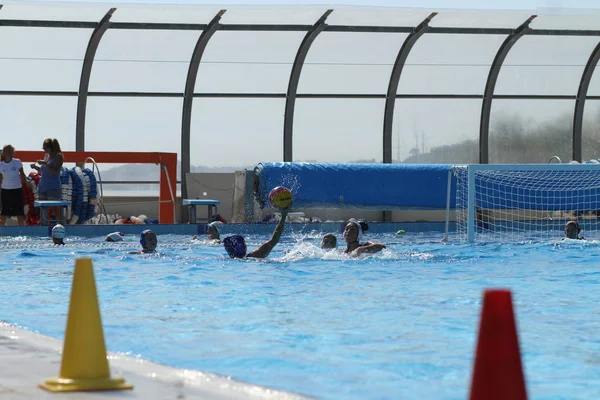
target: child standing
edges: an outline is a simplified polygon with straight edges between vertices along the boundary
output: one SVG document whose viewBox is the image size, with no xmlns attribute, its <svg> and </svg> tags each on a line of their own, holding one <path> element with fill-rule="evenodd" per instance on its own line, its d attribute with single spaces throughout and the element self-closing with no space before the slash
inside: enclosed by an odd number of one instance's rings
<svg viewBox="0 0 600 400">
<path fill-rule="evenodd" d="M 6 217 L 17 217 L 18 225 L 24 225 L 24 206 L 22 190 L 22 182 L 26 182 L 26 178 L 23 171 L 23 166 L 21 161 L 13 157 L 15 148 L 11 145 L 5 145 L 2 150 L 2 160 L 0 163 L 0 185 L 1 189 L 0 196 L 2 208 L 0 214 L 0 225 L 6 225 Z"/>
</svg>

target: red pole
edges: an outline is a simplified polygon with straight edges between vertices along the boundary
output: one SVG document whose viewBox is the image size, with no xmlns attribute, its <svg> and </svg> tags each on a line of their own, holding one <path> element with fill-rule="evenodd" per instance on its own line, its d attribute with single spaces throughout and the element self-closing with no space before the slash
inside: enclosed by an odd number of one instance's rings
<svg viewBox="0 0 600 400">
<path fill-rule="evenodd" d="M 177 163 L 177 153 L 160 153 L 161 161 L 160 181 L 159 206 L 159 222 L 162 224 L 171 224 L 175 223 L 175 205 L 172 200 L 176 201 L 176 185 Z M 167 168 L 162 168 L 163 166 Z"/>
</svg>

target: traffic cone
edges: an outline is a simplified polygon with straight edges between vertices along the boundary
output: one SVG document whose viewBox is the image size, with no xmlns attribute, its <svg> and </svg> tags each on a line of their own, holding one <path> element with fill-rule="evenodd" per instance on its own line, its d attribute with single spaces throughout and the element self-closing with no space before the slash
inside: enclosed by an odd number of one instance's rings
<svg viewBox="0 0 600 400">
<path fill-rule="evenodd" d="M 54 392 L 77 391 L 112 390 L 133 389 L 131 385 L 127 384 L 123 378 L 117 377 L 111 378 L 107 357 L 95 282 L 91 258 L 78 258 L 75 264 L 67 324 L 64 341 L 60 373 L 59 377 L 47 380 L 38 386 L 44 389 Z"/>
<path fill-rule="evenodd" d="M 485 290 L 475 361 L 471 386 L 470 400 L 526 400 L 527 396 L 513 309 L 511 292 L 507 290 Z"/>
</svg>

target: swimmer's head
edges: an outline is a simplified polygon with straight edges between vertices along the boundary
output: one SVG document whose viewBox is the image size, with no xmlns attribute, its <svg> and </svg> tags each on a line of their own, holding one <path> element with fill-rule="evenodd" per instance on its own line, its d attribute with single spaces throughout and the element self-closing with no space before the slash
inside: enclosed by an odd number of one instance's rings
<svg viewBox="0 0 600 400">
<path fill-rule="evenodd" d="M 362 229 L 361 225 L 358 221 L 354 219 L 350 219 L 346 225 L 343 234 L 345 240 L 348 244 L 356 242 L 360 242 L 362 235 Z"/>
<path fill-rule="evenodd" d="M 123 241 L 123 236 L 125 235 L 121 232 L 115 232 L 108 234 L 104 241 L 111 242 L 116 242 Z"/>
<path fill-rule="evenodd" d="M 56 224 L 52 229 L 51 233 L 52 239 L 54 244 L 64 244 L 64 239 L 66 236 L 66 231 L 64 226 L 60 224 Z"/>
<path fill-rule="evenodd" d="M 145 229 L 147 230 L 142 231 L 140 235 L 140 243 L 144 251 L 152 252 L 155 251 L 157 244 L 157 238 L 155 233 L 149 229 Z"/>
<path fill-rule="evenodd" d="M 245 258 L 247 249 L 244 237 L 240 235 L 233 235 L 226 237 L 223 241 L 224 247 L 230 258 Z"/>
<path fill-rule="evenodd" d="M 570 239 L 578 239 L 578 235 L 581 231 L 581 229 L 577 221 L 570 221 L 565 225 L 564 232 L 566 237 Z"/>
<path fill-rule="evenodd" d="M 224 224 L 220 221 L 214 221 L 207 225 L 207 236 L 209 240 L 220 240 L 220 233 L 221 226 Z"/>
<path fill-rule="evenodd" d="M 336 236 L 332 233 L 327 233 L 329 234 L 324 235 L 322 239 L 321 246 L 322 249 L 335 249 L 337 246 L 337 240 Z"/>
</svg>

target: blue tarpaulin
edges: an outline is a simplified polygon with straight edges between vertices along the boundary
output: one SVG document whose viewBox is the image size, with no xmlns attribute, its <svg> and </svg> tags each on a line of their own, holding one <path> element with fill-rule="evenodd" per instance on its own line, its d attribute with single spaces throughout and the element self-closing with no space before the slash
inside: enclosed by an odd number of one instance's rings
<svg viewBox="0 0 600 400">
<path fill-rule="evenodd" d="M 292 191 L 294 199 L 294 208 L 341 208 L 383 210 L 406 209 L 444 209 L 446 205 L 449 164 L 353 164 L 307 163 L 298 162 L 290 163 L 259 163 L 254 170 L 257 178 L 255 196 L 261 207 L 269 207 L 268 194 L 271 189 L 277 186 L 286 186 Z M 451 208 L 455 207 L 455 182 L 452 182 L 452 196 Z"/>
</svg>

